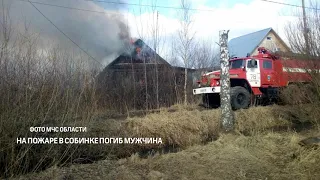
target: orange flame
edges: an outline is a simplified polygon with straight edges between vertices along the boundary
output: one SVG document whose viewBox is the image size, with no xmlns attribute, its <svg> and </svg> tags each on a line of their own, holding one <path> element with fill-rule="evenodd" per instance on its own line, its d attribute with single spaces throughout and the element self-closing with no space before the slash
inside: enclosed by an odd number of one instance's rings
<svg viewBox="0 0 320 180">
<path fill-rule="evenodd" d="M 136 48 L 136 51 L 138 55 L 141 51 L 141 48 Z"/>
</svg>

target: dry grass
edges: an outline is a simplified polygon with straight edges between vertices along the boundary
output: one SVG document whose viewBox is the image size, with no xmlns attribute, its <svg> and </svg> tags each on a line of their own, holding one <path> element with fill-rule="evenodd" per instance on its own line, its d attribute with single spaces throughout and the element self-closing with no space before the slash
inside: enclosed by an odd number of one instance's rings
<svg viewBox="0 0 320 180">
<path fill-rule="evenodd" d="M 275 111 L 275 114 L 283 119 L 285 119 L 292 122 L 300 124 L 307 123 L 311 123 L 316 129 L 320 130 L 320 118 L 319 104 L 315 102 L 314 103 L 304 104 L 293 105 L 287 106 L 283 106 Z"/>
<path fill-rule="evenodd" d="M 161 137 L 164 143 L 160 146 L 155 144 L 143 145 L 113 145 L 83 146 L 79 147 L 80 154 L 86 154 L 103 155 L 100 157 L 110 157 L 106 160 L 84 165 L 74 165 L 62 168 L 54 167 L 37 174 L 33 173 L 22 177 L 20 179 L 120 179 L 213 179 L 252 179 L 310 179 L 320 177 L 319 169 L 316 163 L 320 160 L 319 151 L 298 146 L 298 142 L 306 137 L 319 133 L 313 130 L 307 134 L 302 135 L 289 130 L 292 123 L 291 115 L 285 116 L 288 111 L 288 106 L 256 107 L 235 112 L 237 134 L 219 134 L 219 124 L 220 110 L 193 110 L 177 105 L 174 112 L 170 109 L 163 109 L 156 113 L 148 114 L 144 117 L 135 117 L 122 121 L 106 120 L 101 117 L 89 124 L 90 134 L 100 137 Z M 178 146 L 184 150 L 179 152 L 161 155 L 157 154 L 142 159 L 138 153 L 145 149 L 154 149 L 169 146 Z M 281 128 L 279 132 L 273 132 L 280 127 L 288 127 L 288 131 Z M 115 157 L 128 157 L 116 160 Z M 219 139 L 215 141 L 210 141 L 215 138 Z M 204 145 L 208 140 L 208 144 Z"/>
<path fill-rule="evenodd" d="M 261 107 L 254 107 L 247 109 L 243 109 L 239 110 L 235 113 L 236 123 L 236 131 L 247 134 L 249 133 L 252 134 L 256 133 L 260 133 L 267 130 L 276 130 L 280 128 L 285 129 L 285 128 L 289 128 L 292 124 L 290 120 L 285 118 L 281 113 L 283 113 L 285 107 L 281 106 L 273 105 L 275 106 Z"/>
<path fill-rule="evenodd" d="M 205 142 L 215 139 L 219 136 L 219 129 L 220 109 L 212 110 L 208 110 L 200 111 L 196 109 L 194 110 L 190 110 L 183 107 L 178 107 L 175 112 L 168 112 L 167 110 L 163 110 L 158 113 L 149 114 L 142 118 L 129 118 L 125 123 L 124 128 L 128 137 L 161 137 L 164 143 L 162 146 L 168 146 L 166 145 L 176 146 L 184 148 L 188 146 Z M 280 106 L 270 106 L 268 107 L 255 107 L 248 109 L 235 112 L 236 124 L 236 132 L 240 133 L 249 134 L 263 132 L 262 131 L 283 128 L 290 128 L 291 122 L 283 118 L 275 112 L 279 111 Z"/>
<path fill-rule="evenodd" d="M 309 83 L 305 83 L 291 84 L 281 92 L 281 99 L 285 104 L 294 105 L 287 108 L 287 114 L 291 115 L 291 118 L 295 118 L 304 121 L 308 121 L 312 123 L 320 129 L 320 120 L 319 116 L 320 116 L 319 110 L 320 100 L 320 73 L 310 72 L 311 81 Z M 308 105 L 300 105 L 303 103 L 308 103 Z M 314 62 L 316 67 L 317 62 Z"/>
<path fill-rule="evenodd" d="M 186 147 L 191 145 L 200 143 L 205 141 L 209 138 L 213 137 L 217 135 L 219 111 L 213 111 L 209 113 L 209 111 L 201 112 L 198 110 L 191 111 L 183 110 L 178 111 L 174 112 L 161 111 L 160 113 L 153 114 L 149 114 L 143 118 L 129 118 L 127 122 L 125 128 L 128 134 L 132 137 L 159 137 L 163 140 L 166 145 L 175 145 L 181 147 Z"/>
<path fill-rule="evenodd" d="M 263 135 L 247 136 L 227 134 L 228 135 L 221 135 L 219 139 L 206 145 L 197 145 L 180 152 L 162 155 L 158 155 L 144 159 L 140 159 L 138 155 L 133 155 L 125 159 L 121 159 L 117 161 L 109 160 L 101 161 L 93 164 L 83 165 L 78 165 L 63 169 L 53 168 L 38 174 L 32 174 L 19 178 L 22 179 L 119 179 L 215 179 L 320 179 L 320 173 L 318 163 L 320 160 L 320 150 L 306 149 L 299 146 L 298 141 L 305 137 L 293 132 L 281 133 L 274 133 L 270 132 Z"/>
<path fill-rule="evenodd" d="M 85 136 L 90 137 L 159 137 L 164 141 L 162 145 L 154 144 L 137 144 L 133 145 L 129 144 L 99 145 L 71 145 L 67 147 L 56 146 L 58 150 L 53 148 L 51 152 L 56 152 L 53 154 L 48 154 L 48 158 L 56 157 L 67 152 L 72 152 L 72 154 L 65 157 L 72 161 L 82 158 L 92 160 L 97 160 L 105 158 L 122 158 L 147 149 L 152 149 L 165 148 L 174 146 L 183 149 L 187 149 L 195 145 L 202 145 L 216 139 L 221 136 L 215 144 L 221 142 L 225 143 L 230 142 L 241 141 L 247 146 L 252 146 L 256 143 L 260 143 L 263 136 L 279 127 L 285 127 L 289 128 L 293 123 L 284 116 L 287 107 L 283 106 L 255 107 L 248 109 L 235 112 L 236 122 L 236 131 L 238 135 L 229 135 L 235 140 L 220 140 L 229 137 L 219 133 L 219 126 L 220 110 L 200 110 L 176 105 L 173 109 L 161 109 L 160 112 L 148 114 L 144 117 L 132 117 L 122 121 L 107 119 L 102 115 L 96 115 L 95 120 L 89 121 L 85 124 L 89 131 Z M 130 177 L 139 179 L 141 174 L 147 173 L 148 177 L 159 176 L 158 170 L 151 172 L 147 172 L 145 167 L 130 169 L 120 166 L 123 171 L 127 172 L 128 178 L 120 170 L 116 170 L 104 173 L 105 175 L 120 178 L 127 179 Z M 252 155 L 246 154 L 250 150 L 246 150 L 242 155 L 242 161 Z M 131 161 L 135 160 L 142 161 L 138 156 L 132 156 Z M 190 163 L 188 158 L 180 161 L 181 164 Z M 190 172 L 192 168 L 204 167 L 199 165 L 190 167 Z M 60 172 L 61 168 L 55 169 L 48 170 Z M 259 148 L 269 148 L 266 141 L 266 145 Z M 139 175 L 129 175 L 133 173 L 141 172 Z M 93 164 L 92 166 L 101 168 L 100 165 Z M 245 137 L 241 134 L 250 135 L 253 137 Z M 65 169 L 71 171 L 74 166 Z M 87 176 L 96 175 L 96 171 Z M 179 171 L 179 169 L 174 170 L 174 166 L 172 166 L 172 171 Z M 230 151 L 230 155 L 237 152 Z M 208 146 L 195 146 L 203 148 Z M 113 164 L 110 168 L 116 168 Z M 111 112 L 107 112 L 109 117 Z M 272 149 L 273 144 L 269 144 Z M 79 167 L 75 165 L 75 170 Z M 194 152 L 193 155 L 198 156 Z M 215 158 L 219 158 L 218 154 Z M 188 177 L 192 175 L 185 175 Z M 256 163 L 255 161 L 250 163 Z"/>
</svg>

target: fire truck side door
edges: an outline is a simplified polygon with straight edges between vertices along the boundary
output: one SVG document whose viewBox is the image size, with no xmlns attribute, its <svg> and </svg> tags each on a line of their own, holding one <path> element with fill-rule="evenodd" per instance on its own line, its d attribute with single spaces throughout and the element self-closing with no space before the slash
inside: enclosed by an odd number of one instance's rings
<svg viewBox="0 0 320 180">
<path fill-rule="evenodd" d="M 269 59 L 263 59 L 261 65 L 262 63 L 261 74 L 261 84 L 264 85 L 273 85 L 274 83 L 275 78 L 274 75 L 273 64 L 273 60 Z"/>
<path fill-rule="evenodd" d="M 249 83 L 251 87 L 260 87 L 261 85 L 260 69 L 259 60 L 256 59 L 246 60 L 246 76 Z"/>
</svg>

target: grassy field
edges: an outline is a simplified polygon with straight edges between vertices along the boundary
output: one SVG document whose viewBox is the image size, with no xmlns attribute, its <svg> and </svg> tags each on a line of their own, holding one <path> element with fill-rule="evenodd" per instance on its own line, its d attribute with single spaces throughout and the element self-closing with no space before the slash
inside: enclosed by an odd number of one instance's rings
<svg viewBox="0 0 320 180">
<path fill-rule="evenodd" d="M 63 167 L 54 166 L 44 171 L 13 178 L 14 179 L 320 179 L 320 149 L 302 147 L 298 144 L 301 139 L 319 134 L 319 129 L 315 126 L 305 129 L 301 128 L 309 117 L 295 111 L 293 107 L 283 106 L 256 107 L 235 112 L 236 122 L 235 132 L 230 134 L 221 133 L 218 125 L 220 110 L 202 110 L 177 106 L 170 109 L 163 109 L 158 112 L 151 113 L 141 117 L 129 117 L 124 120 L 113 120 L 103 119 L 107 116 L 101 116 L 92 124 L 91 131 L 97 131 L 102 136 L 112 132 L 114 136 L 137 137 L 162 137 L 163 145 L 114 145 L 107 158 L 90 164 L 74 164 Z M 156 151 L 157 148 L 164 149 L 169 147 L 177 147 L 180 151 L 168 153 L 160 153 Z M 142 151 L 153 149 L 155 153 L 149 154 L 145 153 L 141 156 Z M 313 107 L 303 106 L 298 106 L 299 109 L 305 108 L 305 112 Z M 98 146 L 103 149 L 103 144 Z"/>
</svg>

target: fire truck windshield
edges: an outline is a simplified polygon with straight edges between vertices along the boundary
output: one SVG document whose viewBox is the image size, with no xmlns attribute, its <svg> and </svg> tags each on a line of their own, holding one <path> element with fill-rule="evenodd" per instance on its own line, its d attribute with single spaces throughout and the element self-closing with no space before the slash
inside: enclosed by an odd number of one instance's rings
<svg viewBox="0 0 320 180">
<path fill-rule="evenodd" d="M 238 60 L 234 60 L 230 61 L 230 69 L 236 69 L 240 68 L 244 66 L 244 60 L 240 59 Z"/>
</svg>

